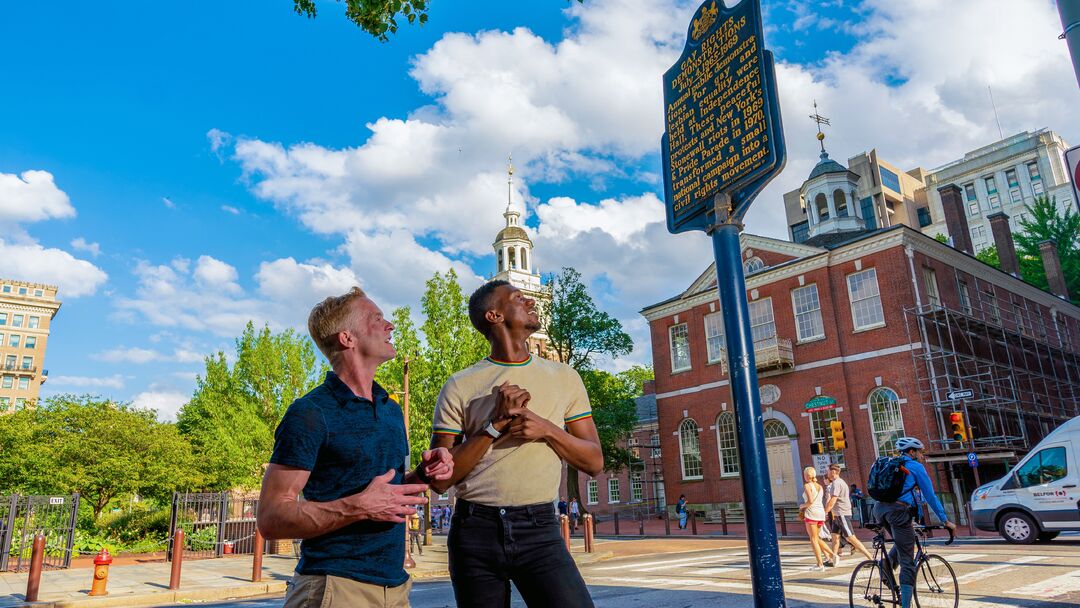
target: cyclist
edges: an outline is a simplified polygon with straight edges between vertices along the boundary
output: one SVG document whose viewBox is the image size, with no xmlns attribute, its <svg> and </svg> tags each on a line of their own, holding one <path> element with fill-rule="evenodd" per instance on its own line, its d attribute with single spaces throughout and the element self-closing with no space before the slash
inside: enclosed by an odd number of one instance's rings
<svg viewBox="0 0 1080 608">
<path fill-rule="evenodd" d="M 920 517 L 920 503 L 915 496 L 916 486 L 921 492 L 924 500 L 948 529 L 955 530 L 956 525 L 949 521 L 942 505 L 936 495 L 931 481 L 923 464 L 925 445 L 914 437 L 903 437 L 896 441 L 896 449 L 903 458 L 903 465 L 907 472 L 901 494 L 896 502 L 879 502 L 875 508 L 875 518 L 889 529 L 894 541 L 894 546 L 889 555 L 891 563 L 900 565 L 901 608 L 910 608 L 916 577 L 914 554 L 916 536 L 913 524 L 914 518 Z M 893 573 L 883 573 L 888 577 Z"/>
</svg>

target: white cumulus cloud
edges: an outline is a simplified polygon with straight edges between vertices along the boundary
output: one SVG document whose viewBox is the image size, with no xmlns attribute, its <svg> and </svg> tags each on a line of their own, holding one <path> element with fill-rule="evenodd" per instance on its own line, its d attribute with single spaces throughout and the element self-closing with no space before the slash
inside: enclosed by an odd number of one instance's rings
<svg viewBox="0 0 1080 608">
<path fill-rule="evenodd" d="M 0 173 L 0 223 L 9 222 L 18 223 L 35 222 L 52 218 L 67 218 L 74 217 L 76 213 L 67 194 L 58 188 L 51 173 L 39 170 L 28 170 L 19 175 Z"/>
<path fill-rule="evenodd" d="M 118 374 L 104 377 L 70 376 L 50 376 L 48 383 L 51 387 L 60 386 L 78 388 L 103 388 L 122 389 L 125 385 L 124 377 Z"/>
<path fill-rule="evenodd" d="M 159 420 L 167 422 L 175 421 L 177 413 L 191 398 L 190 394 L 169 390 L 161 390 L 151 389 L 137 394 L 132 399 L 133 405 L 138 408 L 155 410 Z"/>
</svg>

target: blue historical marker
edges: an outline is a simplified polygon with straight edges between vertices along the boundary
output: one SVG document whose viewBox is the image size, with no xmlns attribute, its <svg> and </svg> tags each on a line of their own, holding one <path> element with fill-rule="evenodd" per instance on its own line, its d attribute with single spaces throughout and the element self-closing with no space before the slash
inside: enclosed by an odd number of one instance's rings
<svg viewBox="0 0 1080 608">
<path fill-rule="evenodd" d="M 732 397 L 735 408 L 750 563 L 755 606 L 761 608 L 786 607 L 777 541 L 759 395 L 739 237 L 741 220 L 753 199 L 783 167 L 786 157 L 772 55 L 763 46 L 760 0 L 744 0 L 730 9 L 719 0 L 707 0 L 696 12 L 690 24 L 686 45 L 680 58 L 663 76 L 666 128 L 662 143 L 668 228 L 673 234 L 698 229 L 712 235 L 719 295 L 725 328 Z"/>
</svg>

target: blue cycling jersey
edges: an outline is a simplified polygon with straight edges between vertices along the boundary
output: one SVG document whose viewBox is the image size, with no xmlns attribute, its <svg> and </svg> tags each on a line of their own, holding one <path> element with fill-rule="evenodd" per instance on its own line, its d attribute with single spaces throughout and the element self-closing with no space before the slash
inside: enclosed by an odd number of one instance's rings
<svg viewBox="0 0 1080 608">
<path fill-rule="evenodd" d="M 909 472 L 905 479 L 903 489 L 898 500 L 917 507 L 921 513 L 921 506 L 915 496 L 915 488 L 917 485 L 923 497 L 943 524 L 949 521 L 944 509 L 935 492 L 931 481 L 925 467 L 920 462 L 905 455 L 904 460 L 904 466 Z"/>
</svg>

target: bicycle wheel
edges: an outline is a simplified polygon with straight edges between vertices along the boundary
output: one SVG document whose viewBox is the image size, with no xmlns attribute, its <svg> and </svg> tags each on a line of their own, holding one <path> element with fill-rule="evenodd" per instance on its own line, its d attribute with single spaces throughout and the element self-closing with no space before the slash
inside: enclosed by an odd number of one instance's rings
<svg viewBox="0 0 1080 608">
<path fill-rule="evenodd" d="M 849 585 L 849 604 L 851 608 L 861 607 L 872 608 L 883 608 L 898 605 L 898 602 L 889 586 L 883 581 L 878 563 L 872 559 L 859 563 L 852 573 Z"/>
<path fill-rule="evenodd" d="M 952 567 L 945 559 L 940 556 L 931 554 L 921 560 L 917 569 L 914 596 L 916 606 L 923 608 L 957 608 L 959 601 L 959 590 L 957 580 Z"/>
</svg>

